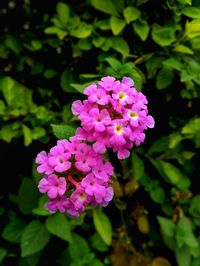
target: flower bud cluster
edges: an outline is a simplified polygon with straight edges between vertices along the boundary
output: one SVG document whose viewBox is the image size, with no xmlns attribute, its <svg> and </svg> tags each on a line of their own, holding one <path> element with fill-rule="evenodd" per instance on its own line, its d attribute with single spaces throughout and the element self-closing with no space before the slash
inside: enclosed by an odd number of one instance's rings
<svg viewBox="0 0 200 266">
<path fill-rule="evenodd" d="M 144 131 L 148 128 L 154 128 L 154 120 L 152 116 L 148 115 L 147 100 L 145 96 L 134 88 L 134 83 L 132 79 L 124 77 L 121 82 L 113 77 L 108 76 L 101 79 L 97 84 L 93 84 L 84 89 L 84 93 L 88 98 L 82 102 L 79 99 L 72 104 L 72 113 L 80 119 L 81 123 L 81 127 L 76 130 L 76 135 L 79 139 L 86 140 L 92 143 L 94 151 L 102 154 L 106 152 L 107 148 L 111 148 L 115 152 L 116 152 L 119 159 L 126 159 L 130 154 L 130 149 L 132 149 L 133 145 L 138 146 L 144 141 L 145 137 Z"/>
</svg>

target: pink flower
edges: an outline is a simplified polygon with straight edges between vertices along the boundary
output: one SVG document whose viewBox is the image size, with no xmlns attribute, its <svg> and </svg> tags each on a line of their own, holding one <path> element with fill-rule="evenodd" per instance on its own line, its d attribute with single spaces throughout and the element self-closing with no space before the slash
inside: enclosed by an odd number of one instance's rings
<svg viewBox="0 0 200 266">
<path fill-rule="evenodd" d="M 109 181 L 109 178 L 112 174 L 113 176 L 113 167 L 110 162 L 106 162 L 105 164 L 101 161 L 99 161 L 96 166 L 94 166 L 92 171 L 96 178 L 106 183 Z"/>
<path fill-rule="evenodd" d="M 89 172 L 91 169 L 96 163 L 96 161 L 94 157 L 88 156 L 86 153 L 85 155 L 81 153 L 77 153 L 75 156 L 75 167 L 79 170 L 85 173 Z"/>
<path fill-rule="evenodd" d="M 100 105 L 104 105 L 108 104 L 110 97 L 105 90 L 101 89 L 102 88 L 97 88 L 97 85 L 95 84 L 93 84 L 89 86 L 84 90 L 84 94 L 88 96 L 88 101 L 91 103 L 96 103 Z"/>
<path fill-rule="evenodd" d="M 49 157 L 48 161 L 49 165 L 53 167 L 55 171 L 60 173 L 68 170 L 71 166 L 71 162 L 69 162 L 70 157 L 71 157 L 70 153 L 65 151 L 63 147 L 64 146 L 59 145 L 52 148 L 51 149 L 49 153 Z"/>
<path fill-rule="evenodd" d="M 104 207 L 108 205 L 108 204 L 112 199 L 114 195 L 113 189 L 110 187 L 105 187 L 101 186 L 98 191 L 96 191 L 95 195 L 95 199 L 96 203 L 97 203 L 103 206 Z"/>
<path fill-rule="evenodd" d="M 129 77 L 123 77 L 122 82 L 123 83 L 131 87 L 135 86 L 134 85 L 134 81 Z"/>
<path fill-rule="evenodd" d="M 123 83 L 120 84 L 122 85 L 118 87 L 113 90 L 112 97 L 112 98 L 116 100 L 122 105 L 128 104 L 132 104 L 134 101 L 134 97 L 133 97 L 136 91 L 135 89 L 131 88 L 127 85 Z"/>
<path fill-rule="evenodd" d="M 125 144 L 126 143 L 126 139 L 129 135 L 131 132 L 130 133 L 130 128 L 126 126 L 126 121 L 118 119 L 115 120 L 114 119 L 112 125 L 108 127 L 108 130 L 110 134 L 110 143 L 113 145 L 118 145 L 120 146 Z"/>
<path fill-rule="evenodd" d="M 49 212 L 53 213 L 57 211 L 61 212 L 62 213 L 66 212 L 66 209 L 69 208 L 70 204 L 69 198 L 68 200 L 66 197 L 62 196 L 60 197 L 58 197 L 54 199 L 49 200 L 45 205 L 45 207 Z"/>
<path fill-rule="evenodd" d="M 64 177 L 59 177 L 54 174 L 51 175 L 47 176 L 46 176 L 40 180 L 39 184 L 38 185 L 39 191 L 42 193 L 47 193 L 48 197 L 52 199 L 56 198 L 59 194 L 59 196 L 63 196 L 66 191 L 66 181 Z"/>
<path fill-rule="evenodd" d="M 53 173 L 54 169 L 49 165 L 48 160 L 48 156 L 46 152 L 45 151 L 41 151 L 37 156 L 35 161 L 36 161 L 37 164 L 40 164 L 37 168 L 38 173 L 42 173 L 49 174 Z"/>
<path fill-rule="evenodd" d="M 109 114 L 107 110 L 104 109 L 100 111 L 98 108 L 93 108 L 88 112 L 90 113 L 84 113 L 80 115 L 80 120 L 81 118 L 83 128 L 84 128 L 87 130 L 92 130 L 94 127 L 94 130 L 98 132 L 102 132 L 105 131 L 107 124 L 108 126 L 111 122 L 111 119 Z"/>
<path fill-rule="evenodd" d="M 80 186 L 71 194 L 70 199 L 73 203 L 74 207 L 76 211 L 81 211 L 82 213 L 85 209 L 85 206 L 89 204 L 90 203 L 92 198 L 87 194 L 86 194 L 84 189 Z"/>
<path fill-rule="evenodd" d="M 120 85 L 120 82 L 119 81 L 115 81 L 117 80 L 113 77 L 109 76 L 105 77 L 103 77 L 98 83 L 100 87 L 101 88 L 102 88 L 106 91 L 111 91 Z"/>
</svg>

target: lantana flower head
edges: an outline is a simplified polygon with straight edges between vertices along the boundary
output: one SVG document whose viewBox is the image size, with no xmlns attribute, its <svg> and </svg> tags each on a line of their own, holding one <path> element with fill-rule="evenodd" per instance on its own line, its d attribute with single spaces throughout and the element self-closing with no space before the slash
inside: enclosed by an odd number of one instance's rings
<svg viewBox="0 0 200 266">
<path fill-rule="evenodd" d="M 124 77 L 121 82 L 113 77 L 107 76 L 109 77 L 103 77 L 96 85 L 95 83 L 85 88 L 84 93 L 88 98 L 82 102 L 79 99 L 72 104 L 72 113 L 80 119 L 82 127 L 77 129 L 76 134 L 79 139 L 91 142 L 95 151 L 101 153 L 105 153 L 106 149 L 109 148 L 116 152 L 119 159 L 123 159 L 127 158 L 133 145 L 138 146 L 145 140 L 145 129 L 154 127 L 154 121 L 153 117 L 149 115 L 147 106 L 148 102 L 145 95 L 142 93 L 137 91 L 134 85 L 134 81 L 128 77 Z"/>
<path fill-rule="evenodd" d="M 51 212 L 57 212 L 55 211 L 65 212 L 73 216 L 79 216 L 80 213 L 84 211 L 87 205 L 97 206 L 98 205 L 106 206 L 113 197 L 113 190 L 111 186 L 111 177 L 113 174 L 113 168 L 110 162 L 104 160 L 103 156 L 95 152 L 92 147 L 81 141 L 75 135 L 68 140 L 58 140 L 56 146 L 52 147 L 48 153 L 42 151 L 37 155 L 36 162 L 39 165 L 37 169 L 39 173 L 44 173 L 44 177 L 39 182 L 38 187 L 40 192 L 47 195 L 49 199 L 45 206 Z"/>
</svg>

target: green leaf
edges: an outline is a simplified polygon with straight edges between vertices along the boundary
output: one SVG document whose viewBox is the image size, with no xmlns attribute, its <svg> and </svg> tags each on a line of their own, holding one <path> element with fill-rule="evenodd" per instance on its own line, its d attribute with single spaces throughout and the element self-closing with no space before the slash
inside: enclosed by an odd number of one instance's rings
<svg viewBox="0 0 200 266">
<path fill-rule="evenodd" d="M 116 6 L 113 2 L 112 0 L 91 0 L 91 5 L 96 9 L 110 15 L 118 15 L 118 12 Z"/>
<path fill-rule="evenodd" d="M 176 185 L 177 187 L 182 189 L 187 188 L 190 186 L 190 180 L 186 177 L 184 173 L 180 171 L 177 167 L 170 163 L 165 161 L 160 160 L 159 162 L 166 177 L 167 177 L 171 184 Z"/>
<path fill-rule="evenodd" d="M 7 254 L 7 250 L 3 248 L 0 248 L 0 263 L 4 262 L 3 261 Z M 2 264 L 2 265 L 3 265 L 4 264 Z"/>
<path fill-rule="evenodd" d="M 101 208 L 97 207 L 94 210 L 93 219 L 94 225 L 97 231 L 101 237 L 107 245 L 110 245 L 112 241 L 112 225 L 109 219 L 106 214 L 103 213 Z"/>
<path fill-rule="evenodd" d="M 95 258 L 88 264 L 86 265 L 89 266 L 104 266 L 106 265 L 99 260 L 100 259 Z"/>
<path fill-rule="evenodd" d="M 57 14 L 59 19 L 62 23 L 65 26 L 67 23 L 69 19 L 69 15 L 70 11 L 68 5 L 66 3 L 58 2 L 56 6 Z"/>
<path fill-rule="evenodd" d="M 50 79 L 56 76 L 57 75 L 57 71 L 56 71 L 52 69 L 46 69 L 44 72 L 44 77 L 48 79 Z"/>
<path fill-rule="evenodd" d="M 8 241 L 15 243 L 19 243 L 21 238 L 21 236 L 25 227 L 25 222 L 20 219 L 15 219 L 13 220 L 7 224 L 2 233 L 2 237 Z"/>
<path fill-rule="evenodd" d="M 75 74 L 68 68 L 62 72 L 60 79 L 60 85 L 63 91 L 70 93 L 75 91 L 71 85 L 69 85 L 75 81 Z"/>
<path fill-rule="evenodd" d="M 14 36 L 10 35 L 6 35 L 4 42 L 6 47 L 8 48 L 17 55 L 19 55 L 22 49 L 22 48 L 19 42 Z"/>
<path fill-rule="evenodd" d="M 187 4 L 192 5 L 192 0 L 178 0 L 179 3 L 183 4 Z"/>
<path fill-rule="evenodd" d="M 97 37 L 92 39 L 92 44 L 93 42 L 94 46 L 98 48 L 102 46 L 105 40 L 105 38 L 101 36 L 99 36 Z"/>
<path fill-rule="evenodd" d="M 135 83 L 135 88 L 138 90 L 136 91 L 141 91 L 142 89 L 143 81 L 144 83 L 145 79 L 144 74 L 138 69 L 140 68 L 135 67 L 134 68 L 133 67 L 129 73 L 127 73 L 129 77 L 130 76 L 133 79 Z M 123 68 L 124 70 L 124 67 Z"/>
<path fill-rule="evenodd" d="M 194 7 L 184 7 L 181 12 L 186 16 L 194 19 L 200 19 L 200 8 L 196 7 L 192 6 Z"/>
<path fill-rule="evenodd" d="M 171 183 L 174 184 L 178 184 L 179 182 L 182 178 L 182 174 L 178 168 L 177 168 L 172 164 L 164 161 L 160 161 L 160 165 L 161 165 L 163 170 L 165 174 L 168 178 Z"/>
<path fill-rule="evenodd" d="M 190 43 L 193 50 L 199 50 L 200 48 L 200 36 L 193 38 L 190 40 Z"/>
<path fill-rule="evenodd" d="M 19 131 L 17 130 L 13 130 L 12 125 L 13 124 L 10 124 L 3 126 L 0 131 L 0 138 L 5 141 L 9 143 L 11 142 L 14 137 L 19 136 L 18 132 L 19 134 Z"/>
<path fill-rule="evenodd" d="M 37 220 L 33 220 L 32 222 L 27 225 L 22 235 L 21 242 L 21 256 L 24 257 L 31 255 L 42 250 L 50 240 L 50 235 L 46 228 L 41 222 Z"/>
<path fill-rule="evenodd" d="M 82 38 L 86 38 L 90 36 L 92 32 L 93 26 L 88 24 L 84 22 L 81 22 L 78 27 L 74 29 L 70 29 L 70 35 L 74 37 L 82 39 Z"/>
<path fill-rule="evenodd" d="M 72 87 L 78 92 L 83 94 L 84 89 L 88 86 L 91 85 L 91 82 L 89 82 L 82 84 L 70 83 L 71 88 Z"/>
<path fill-rule="evenodd" d="M 187 37 L 191 39 L 195 37 L 200 36 L 200 19 L 195 19 L 189 22 L 186 22 L 186 26 L 185 33 Z"/>
<path fill-rule="evenodd" d="M 50 27 L 45 28 L 44 32 L 46 33 L 44 34 L 56 34 L 60 40 L 63 40 L 68 34 L 69 33 L 65 30 L 63 30 L 59 28 L 54 26 L 50 26 Z"/>
<path fill-rule="evenodd" d="M 7 104 L 10 108 L 11 108 L 10 113 L 12 109 L 13 116 L 26 115 L 33 103 L 32 100 L 32 92 L 29 90 L 24 86 L 13 79 L 9 77 L 3 77 L 0 81 L 0 89 L 2 92 L 4 97 Z"/>
<path fill-rule="evenodd" d="M 75 127 L 67 125 L 61 125 L 51 124 L 51 126 L 53 130 L 54 135 L 59 139 L 67 139 L 75 134 Z"/>
<path fill-rule="evenodd" d="M 65 215 L 60 213 L 56 213 L 48 217 L 46 221 L 46 226 L 50 233 L 51 233 L 62 239 L 67 241 L 70 242 L 72 241 L 71 230 L 70 224 Z"/>
<path fill-rule="evenodd" d="M 169 137 L 169 147 L 170 149 L 174 149 L 180 142 L 183 138 L 182 137 L 180 133 L 176 132 L 172 133 Z"/>
<path fill-rule="evenodd" d="M 195 258 L 197 259 L 193 259 L 191 264 L 189 265 L 192 266 L 199 266 L 200 264 L 200 258 Z"/>
<path fill-rule="evenodd" d="M 182 53 L 187 54 L 192 54 L 190 55 L 194 54 L 194 51 L 192 50 L 188 47 L 184 45 L 180 44 L 181 45 L 177 45 L 173 50 L 173 51 Z"/>
<path fill-rule="evenodd" d="M 72 233 L 72 242 L 69 243 L 69 252 L 71 257 L 79 259 L 84 257 L 84 255 L 90 252 L 90 250 L 86 240 L 82 237 L 79 235 L 75 233 Z"/>
<path fill-rule="evenodd" d="M 173 83 L 174 79 L 174 74 L 172 70 L 167 68 L 161 68 L 157 75 L 156 80 L 156 85 L 157 89 L 162 90 L 160 89 L 164 89 Z"/>
<path fill-rule="evenodd" d="M 95 27 L 100 29 L 104 31 L 106 30 L 110 30 L 110 18 L 108 19 L 98 20 L 98 21 L 94 23 L 94 25 Z"/>
<path fill-rule="evenodd" d="M 158 187 L 154 188 L 154 189 L 150 191 L 150 195 L 154 202 L 158 203 L 159 204 L 163 204 L 165 199 L 165 192 L 163 188 L 161 187 Z"/>
<path fill-rule="evenodd" d="M 192 119 L 182 128 L 181 133 L 184 134 L 195 134 L 200 133 L 200 118 L 194 118 Z"/>
<path fill-rule="evenodd" d="M 83 38 L 85 39 L 80 39 L 78 42 L 78 46 L 81 50 L 88 51 L 92 48 L 92 42 L 90 38 Z"/>
<path fill-rule="evenodd" d="M 159 216 L 157 218 L 161 228 L 162 232 L 167 236 L 171 238 L 173 238 L 175 235 L 176 230 L 176 226 L 174 222 L 171 220 L 170 219 Z"/>
<path fill-rule="evenodd" d="M 184 69 L 184 65 L 180 62 L 180 60 L 175 59 L 177 58 L 171 57 L 170 58 L 165 60 L 162 62 L 164 66 L 174 69 L 179 70 L 177 71 L 182 71 Z"/>
<path fill-rule="evenodd" d="M 93 248 L 101 252 L 106 252 L 108 249 L 109 248 L 107 244 L 106 246 L 106 244 L 102 239 L 98 233 L 96 233 L 92 235 L 91 239 L 90 239 L 92 244 L 92 248 Z"/>
<path fill-rule="evenodd" d="M 110 57 L 108 58 L 106 58 L 105 61 L 107 61 L 112 68 L 116 71 L 117 71 L 121 70 L 122 66 L 121 62 L 116 59 L 117 58 Z"/>
<path fill-rule="evenodd" d="M 38 207 L 34 208 L 32 211 L 32 213 L 40 216 L 47 216 L 52 214 L 45 208 L 45 205 L 48 200 L 48 196 L 46 195 L 41 195 L 38 203 Z M 41 177 L 40 178 L 41 180 Z M 38 181 L 39 183 L 39 180 Z"/>
<path fill-rule="evenodd" d="M 145 20 L 139 19 L 137 21 L 133 22 L 132 26 L 133 25 L 134 32 L 135 31 L 142 41 L 145 41 L 148 37 L 148 33 L 149 35 L 150 28 L 148 24 Z"/>
<path fill-rule="evenodd" d="M 165 58 L 161 56 L 157 56 L 153 55 L 153 57 L 152 55 L 146 63 L 146 66 L 148 74 L 148 78 L 152 79 L 156 74 L 159 68 L 160 69 L 162 65 L 162 63 Z"/>
<path fill-rule="evenodd" d="M 190 203 L 189 213 L 195 217 L 198 217 L 199 219 L 200 215 L 200 194 L 195 195 L 191 200 Z"/>
<path fill-rule="evenodd" d="M 131 155 L 132 165 L 132 169 L 133 177 L 135 180 L 139 180 L 144 174 L 144 164 L 140 157 L 134 152 L 133 151 Z"/>
<path fill-rule="evenodd" d="M 175 40 L 176 42 L 175 33 L 172 27 L 163 26 L 157 25 L 159 24 L 154 23 L 152 27 L 152 38 L 155 42 L 161 46 L 167 46 L 171 45 Z"/>
<path fill-rule="evenodd" d="M 161 137 L 155 141 L 149 149 L 148 152 L 148 154 L 151 154 L 164 152 L 168 149 L 169 143 L 169 138 L 164 136 L 162 137 Z"/>
<path fill-rule="evenodd" d="M 112 42 L 112 43 L 111 47 L 118 52 L 122 54 L 122 56 L 126 57 L 129 53 L 130 49 L 128 43 L 121 37 L 115 36 L 117 37 L 112 37 L 110 38 Z"/>
<path fill-rule="evenodd" d="M 178 265 L 185 266 L 191 266 L 191 256 L 190 251 L 188 246 L 184 245 L 180 248 L 177 248 L 173 251 L 175 251 L 176 258 Z"/>
<path fill-rule="evenodd" d="M 192 224 L 188 218 L 183 216 L 183 217 L 180 218 L 178 223 L 177 226 L 177 230 L 176 237 L 180 237 L 183 241 L 184 243 L 190 247 L 195 248 L 199 247 L 199 245 L 198 241 L 193 232 L 192 225 Z"/>
<path fill-rule="evenodd" d="M 126 24 L 124 20 L 121 19 L 116 16 L 111 16 L 110 21 L 110 23 L 111 29 L 114 35 L 118 35 L 124 28 Z"/>
<path fill-rule="evenodd" d="M 27 146 L 31 144 L 32 142 L 32 133 L 30 129 L 30 128 L 23 124 L 22 125 L 22 129 L 24 137 L 24 145 Z"/>
<path fill-rule="evenodd" d="M 21 183 L 17 197 L 17 200 L 18 206 L 21 212 L 25 213 L 23 214 L 27 214 L 31 213 L 32 209 L 37 206 L 37 204 L 39 193 L 37 186 L 33 181 L 32 179 L 28 178 L 23 178 L 22 183 Z"/>
<path fill-rule="evenodd" d="M 133 21 L 134 21 L 139 18 L 140 14 L 141 14 L 140 10 L 132 6 L 130 6 L 126 7 L 123 11 L 123 14 L 127 24 L 128 24 Z"/>
</svg>

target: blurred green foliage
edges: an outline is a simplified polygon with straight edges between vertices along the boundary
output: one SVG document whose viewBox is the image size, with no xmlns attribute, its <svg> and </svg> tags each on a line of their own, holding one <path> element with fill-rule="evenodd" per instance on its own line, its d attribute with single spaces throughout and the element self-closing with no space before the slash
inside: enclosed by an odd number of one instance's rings
<svg viewBox="0 0 200 266">
<path fill-rule="evenodd" d="M 138 266 L 145 265 L 157 266 L 162 265 L 200 266 L 200 192 L 198 182 L 200 167 L 200 119 L 199 115 L 200 97 L 200 6 L 199 0 L 162 0 L 157 4 L 150 0 L 112 0 L 64 1 L 12 0 L 0 2 L 0 20 L 1 24 L 0 47 L 0 140 L 2 163 L 1 171 L 5 170 L 2 181 L 0 198 L 1 206 L 0 210 L 1 224 L 0 264 L 25 266 L 44 265 L 94 266 L 111 265 L 117 266 L 132 265 Z M 156 127 L 147 133 L 146 142 L 139 148 L 134 148 L 131 157 L 119 163 L 113 158 L 116 169 L 113 185 L 115 192 L 115 199 L 106 209 L 90 209 L 78 219 L 71 218 L 63 214 L 49 214 L 44 208 L 45 196 L 41 196 L 37 189 L 37 183 L 41 176 L 37 174 L 35 164 L 31 167 L 37 152 L 48 147 L 51 143 L 55 144 L 56 138 L 67 138 L 73 134 L 78 122 L 71 114 L 71 103 L 76 99 L 83 99 L 82 91 L 89 84 L 106 75 L 111 75 L 119 79 L 125 76 L 131 76 L 135 82 L 137 90 L 144 92 L 149 101 L 150 114 L 155 118 Z"/>
</svg>

